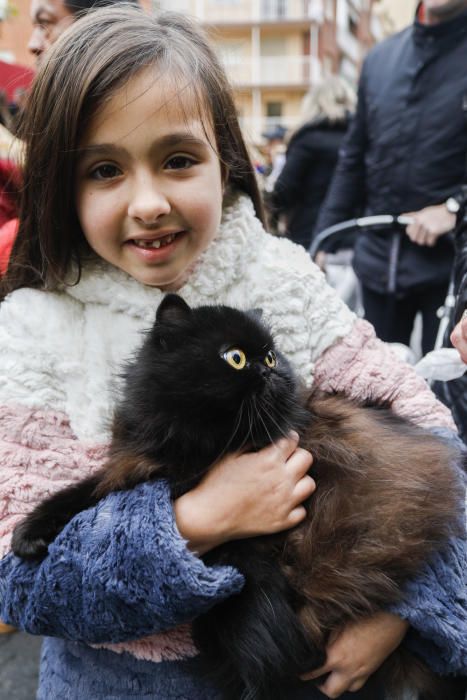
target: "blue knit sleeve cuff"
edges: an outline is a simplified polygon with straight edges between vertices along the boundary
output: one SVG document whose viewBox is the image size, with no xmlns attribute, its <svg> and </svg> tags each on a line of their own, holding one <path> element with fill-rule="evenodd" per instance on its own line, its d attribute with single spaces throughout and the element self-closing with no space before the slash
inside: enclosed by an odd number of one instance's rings
<svg viewBox="0 0 467 700">
<path fill-rule="evenodd" d="M 460 527 L 464 536 L 452 537 L 445 548 L 435 556 L 416 579 L 407 583 L 404 589 L 404 600 L 390 609 L 409 622 L 411 627 L 405 641 L 406 645 L 419 656 L 436 672 L 443 674 L 453 673 L 462 675 L 467 673 L 467 555 L 465 531 L 465 501 L 459 504 Z M 465 455 L 466 447 L 456 433 L 445 428 L 432 428 L 431 431 L 460 449 Z M 464 464 L 458 464 L 457 474 L 460 481 L 465 483 Z"/>
<path fill-rule="evenodd" d="M 234 568 L 221 566 L 210 567 L 188 550 L 176 527 L 168 486 L 162 482 L 140 484 L 130 491 L 114 493 L 102 500 L 96 507 L 81 513 L 72 520 L 49 548 L 48 556 L 40 563 L 24 562 L 11 554 L 0 561 L 0 618 L 33 634 L 42 634 L 95 643 L 121 642 L 160 632 L 192 619 L 229 595 L 239 592 L 243 585 L 243 577 Z"/>
</svg>

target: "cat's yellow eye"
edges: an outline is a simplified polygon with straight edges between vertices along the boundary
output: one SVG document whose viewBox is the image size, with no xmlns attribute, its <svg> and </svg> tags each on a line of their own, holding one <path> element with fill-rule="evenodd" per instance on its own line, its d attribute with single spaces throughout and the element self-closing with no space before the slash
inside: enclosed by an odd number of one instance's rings
<svg viewBox="0 0 467 700">
<path fill-rule="evenodd" d="M 241 349 L 237 348 L 233 348 L 223 353 L 222 357 L 230 366 L 237 370 L 243 369 L 246 365 L 246 358 L 245 354 Z"/>
<path fill-rule="evenodd" d="M 264 361 L 265 365 L 271 369 L 276 367 L 277 363 L 276 354 L 272 351 L 268 351 L 267 355 L 265 356 Z"/>
</svg>

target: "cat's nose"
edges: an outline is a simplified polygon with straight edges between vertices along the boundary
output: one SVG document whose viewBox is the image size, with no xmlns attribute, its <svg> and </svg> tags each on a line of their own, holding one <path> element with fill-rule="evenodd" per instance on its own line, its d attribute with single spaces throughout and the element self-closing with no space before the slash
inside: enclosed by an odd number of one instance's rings
<svg viewBox="0 0 467 700">
<path fill-rule="evenodd" d="M 263 364 L 262 363 L 257 365 L 257 370 L 260 375 L 261 376 L 265 378 L 269 375 L 270 371 L 270 369 Z"/>
</svg>

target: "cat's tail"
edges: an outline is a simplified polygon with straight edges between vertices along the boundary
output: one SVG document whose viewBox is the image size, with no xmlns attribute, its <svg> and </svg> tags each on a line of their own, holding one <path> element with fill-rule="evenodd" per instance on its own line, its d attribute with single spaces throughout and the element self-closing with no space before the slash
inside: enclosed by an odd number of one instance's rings
<svg viewBox="0 0 467 700">
<path fill-rule="evenodd" d="M 408 697 L 422 697 L 426 700 L 447 700 L 452 698 L 459 697 L 459 678 L 447 678 L 437 675 L 426 666 L 423 661 L 415 656 L 402 645 L 389 656 L 377 672 L 379 682 L 386 690 L 386 696 L 392 700 L 404 700 Z"/>
<path fill-rule="evenodd" d="M 255 582 L 247 575 L 247 582 L 240 595 L 229 598 L 196 620 L 194 624 L 195 642 L 208 657 L 218 683 L 224 690 L 226 697 L 247 700 L 287 699 L 287 692 L 282 690 L 288 682 L 292 685 L 299 682 L 299 675 L 320 666 L 325 660 L 324 655 L 311 647 L 292 604 L 290 589 L 279 570 L 271 568 L 267 576 Z"/>
</svg>

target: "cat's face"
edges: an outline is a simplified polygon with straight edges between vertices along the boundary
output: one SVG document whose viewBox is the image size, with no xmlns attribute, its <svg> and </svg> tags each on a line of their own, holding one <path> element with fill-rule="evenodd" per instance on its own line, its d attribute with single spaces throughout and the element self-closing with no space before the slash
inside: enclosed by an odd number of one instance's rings
<svg viewBox="0 0 467 700">
<path fill-rule="evenodd" d="M 236 434 L 232 445 L 246 443 L 258 448 L 294 428 L 289 404 L 295 402 L 296 382 L 288 361 L 276 349 L 270 332 L 260 321 L 257 312 L 246 313 L 227 307 L 202 307 L 191 309 L 177 295 L 168 295 L 161 304 L 154 327 L 144 349 L 144 356 L 140 361 L 146 368 L 156 388 L 158 406 L 173 411 L 179 420 L 189 420 L 224 436 Z"/>
</svg>

